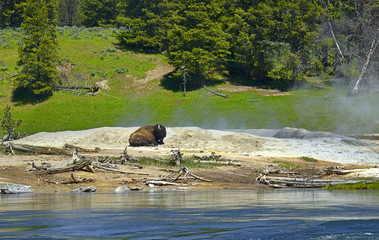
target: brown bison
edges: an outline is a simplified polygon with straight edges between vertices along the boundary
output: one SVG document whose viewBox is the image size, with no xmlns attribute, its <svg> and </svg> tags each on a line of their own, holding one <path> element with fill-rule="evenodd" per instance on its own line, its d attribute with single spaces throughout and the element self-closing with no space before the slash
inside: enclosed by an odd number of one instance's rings
<svg viewBox="0 0 379 240">
<path fill-rule="evenodd" d="M 152 126 L 145 126 L 141 127 L 130 135 L 129 142 L 130 146 L 146 146 L 153 145 L 164 144 L 163 139 L 166 135 L 166 129 L 163 125 L 159 124 Z"/>
</svg>

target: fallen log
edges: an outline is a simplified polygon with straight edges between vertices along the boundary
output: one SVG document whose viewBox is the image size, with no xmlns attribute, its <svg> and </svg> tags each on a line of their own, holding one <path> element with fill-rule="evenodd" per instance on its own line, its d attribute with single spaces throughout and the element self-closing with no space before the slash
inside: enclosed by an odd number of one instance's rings
<svg viewBox="0 0 379 240">
<path fill-rule="evenodd" d="M 188 180 L 188 176 L 192 176 L 194 178 L 202 181 L 211 182 L 211 180 L 198 176 L 190 172 L 188 168 L 184 166 L 180 166 L 182 167 L 176 172 L 178 174 L 174 180 L 171 181 L 174 182 L 180 179 L 180 177 L 182 177 L 181 179 L 185 181 Z"/>
<path fill-rule="evenodd" d="M 93 172 L 93 168 L 90 166 L 92 162 L 92 160 L 88 158 L 86 158 L 80 159 L 76 150 L 74 148 L 72 160 L 69 161 L 61 165 L 53 167 L 47 169 L 47 172 L 50 174 L 60 173 L 64 172 L 80 170 L 86 170 L 92 172 Z"/>
<path fill-rule="evenodd" d="M 260 183 L 268 185 L 275 188 L 293 187 L 294 188 L 320 188 L 328 186 L 326 185 L 348 184 L 354 184 L 360 182 L 364 182 L 361 180 L 348 180 L 326 179 L 315 179 L 299 178 L 277 177 L 268 177 L 265 175 L 261 176 L 263 177 L 258 177 L 257 180 Z"/>
<path fill-rule="evenodd" d="M 83 148 L 68 144 L 65 144 L 64 147 L 66 149 L 76 149 L 76 151 L 85 152 L 99 152 L 99 149 L 98 148 L 94 149 L 89 149 Z"/>
<path fill-rule="evenodd" d="M 50 174 L 52 174 L 66 172 L 79 170 L 83 170 L 92 171 L 90 167 L 92 160 L 87 158 L 85 159 L 75 160 L 75 159 L 63 164 L 63 165 L 52 167 L 46 170 Z"/>
<path fill-rule="evenodd" d="M 229 95 L 220 93 L 213 90 L 209 89 L 203 84 L 204 89 L 205 89 L 210 92 L 221 97 L 225 98 L 229 98 Z"/>
<path fill-rule="evenodd" d="M 16 145 L 12 143 L 8 142 L 4 143 L 3 141 L 2 143 L 4 147 L 2 148 L 5 150 L 9 149 L 11 151 L 12 155 L 16 155 L 15 154 L 14 150 L 16 150 L 24 152 L 34 152 L 41 151 L 41 149 L 34 148 L 20 145 Z"/>
<path fill-rule="evenodd" d="M 211 180 L 198 176 L 192 173 L 190 173 L 190 176 L 194 177 L 194 178 L 199 180 L 209 182 L 213 182 Z"/>
<path fill-rule="evenodd" d="M 106 167 L 99 164 L 93 164 L 92 166 L 103 170 L 116 172 L 121 173 L 127 174 L 144 175 L 149 175 L 148 173 L 132 172 L 125 171 L 113 168 Z"/>
<path fill-rule="evenodd" d="M 82 179 L 80 176 L 76 178 L 72 172 L 71 174 L 71 179 L 66 181 L 61 181 L 61 184 L 70 184 L 85 183 L 94 182 L 94 180 L 93 179 L 89 179 L 85 178 Z"/>
<path fill-rule="evenodd" d="M 4 142 L 0 141 L 0 146 L 3 145 L 3 149 L 4 151 L 8 149 L 11 151 L 12 155 L 13 155 L 17 154 L 13 151 L 15 150 L 28 153 L 43 154 L 61 154 L 68 155 L 67 151 L 65 151 L 60 149 L 52 148 L 45 148 L 37 147 L 26 145 L 21 145 L 15 144 L 12 142 Z"/>
</svg>

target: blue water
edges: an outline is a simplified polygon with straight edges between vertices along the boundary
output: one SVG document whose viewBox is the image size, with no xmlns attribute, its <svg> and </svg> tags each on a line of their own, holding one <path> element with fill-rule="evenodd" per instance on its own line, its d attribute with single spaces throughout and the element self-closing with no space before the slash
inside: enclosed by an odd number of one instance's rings
<svg viewBox="0 0 379 240">
<path fill-rule="evenodd" d="M 241 190 L 209 190 L 207 191 L 172 191 L 132 192 L 125 194 L 57 194 L 43 195 L 39 194 L 25 195 L 0 195 L 0 239 L 6 239 L 237 239 L 379 239 L 379 191 L 336 191 L 314 190 L 279 190 L 263 191 Z"/>
</svg>

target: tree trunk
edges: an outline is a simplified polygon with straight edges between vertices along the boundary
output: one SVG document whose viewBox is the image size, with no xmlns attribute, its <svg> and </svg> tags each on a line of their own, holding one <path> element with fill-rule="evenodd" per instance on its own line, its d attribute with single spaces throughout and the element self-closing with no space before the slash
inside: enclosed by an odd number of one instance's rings
<svg viewBox="0 0 379 240">
<path fill-rule="evenodd" d="M 329 27 L 330 31 L 335 43 L 338 50 L 340 54 L 344 64 L 345 62 L 345 58 L 340 47 L 336 38 L 330 22 L 328 18 L 328 22 L 327 20 Z"/>
<path fill-rule="evenodd" d="M 362 80 L 365 73 L 370 62 L 372 54 L 374 53 L 379 43 L 378 38 L 379 28 L 376 33 L 372 42 L 371 47 L 369 52 L 365 63 L 362 68 L 361 73 L 353 88 L 349 93 L 350 96 L 353 96 L 357 94 L 359 85 Z"/>
</svg>

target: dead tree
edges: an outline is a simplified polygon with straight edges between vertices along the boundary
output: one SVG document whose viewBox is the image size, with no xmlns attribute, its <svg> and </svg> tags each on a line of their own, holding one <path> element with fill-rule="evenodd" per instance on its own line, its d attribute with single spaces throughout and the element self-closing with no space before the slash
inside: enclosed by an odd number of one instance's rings
<svg viewBox="0 0 379 240">
<path fill-rule="evenodd" d="M 186 69 L 183 69 L 182 72 L 182 78 L 183 92 L 183 96 L 186 97 L 186 92 L 187 78 L 191 76 L 187 73 Z"/>
<path fill-rule="evenodd" d="M 349 92 L 349 95 L 352 96 L 356 95 L 358 91 L 359 85 L 362 80 L 365 73 L 370 62 L 372 56 L 376 49 L 379 44 L 378 36 L 379 32 L 379 28 L 378 28 L 372 42 L 365 64 L 364 64 L 359 77 L 354 86 Z"/>
<path fill-rule="evenodd" d="M 327 22 L 329 26 L 330 31 L 333 38 L 336 46 L 341 56 L 343 63 L 345 63 L 345 58 L 343 53 L 340 47 L 336 38 L 331 24 L 328 18 Z"/>
</svg>

